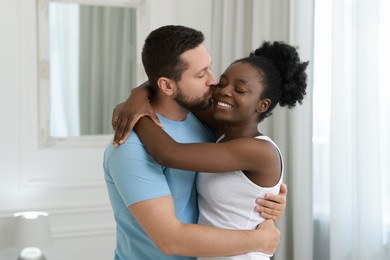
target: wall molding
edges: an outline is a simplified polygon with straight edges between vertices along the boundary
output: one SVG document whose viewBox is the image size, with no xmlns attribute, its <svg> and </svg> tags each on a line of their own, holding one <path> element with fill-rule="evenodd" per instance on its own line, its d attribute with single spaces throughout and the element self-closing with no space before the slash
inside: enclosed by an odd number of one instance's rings
<svg viewBox="0 0 390 260">
<path fill-rule="evenodd" d="M 31 176 L 20 176 L 20 189 L 24 190 L 25 189 L 38 189 L 42 190 L 63 189 L 98 188 L 105 188 L 105 182 L 103 176 L 100 178 L 70 178 L 62 177 L 46 178 Z"/>
<path fill-rule="evenodd" d="M 23 211 L 27 211 L 31 210 L 38 211 L 40 210 L 50 212 L 50 216 L 61 215 L 83 214 L 84 213 L 95 213 L 111 211 L 111 207 L 109 203 L 84 203 L 76 204 L 72 203 L 72 205 L 54 206 L 50 206 L 39 208 L 30 209 L 22 208 L 15 208 L 11 210 L 0 210 L 0 220 L 6 218 L 12 217 L 15 212 Z"/>
<path fill-rule="evenodd" d="M 65 229 L 59 229 L 54 232 L 53 233 L 53 237 L 55 240 L 58 239 L 67 239 L 85 237 L 94 236 L 98 236 L 115 235 L 115 225 L 97 225 L 88 227 L 83 228 Z"/>
<path fill-rule="evenodd" d="M 88 205 L 82 204 L 70 207 L 69 206 L 57 207 L 50 207 L 34 210 L 41 210 L 49 212 L 52 229 L 53 240 L 62 239 L 67 239 L 94 236 L 100 236 L 115 235 L 115 223 L 113 217 L 111 206 L 109 204 L 101 203 Z M 22 211 L 28 211 L 28 209 L 16 209 L 14 210 L 0 211 L 0 234 L 2 234 L 0 240 L 1 248 L 11 247 L 13 239 L 13 230 L 14 220 L 13 216 L 15 212 Z"/>
</svg>

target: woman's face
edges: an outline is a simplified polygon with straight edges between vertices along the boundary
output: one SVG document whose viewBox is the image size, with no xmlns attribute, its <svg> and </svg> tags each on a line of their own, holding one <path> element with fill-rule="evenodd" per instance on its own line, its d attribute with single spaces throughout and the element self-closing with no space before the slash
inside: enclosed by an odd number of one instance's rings
<svg viewBox="0 0 390 260">
<path fill-rule="evenodd" d="M 230 65 L 221 76 L 219 82 L 214 91 L 213 96 L 214 119 L 231 123 L 252 120 L 257 123 L 258 114 L 259 114 L 258 108 L 260 101 L 261 94 L 263 90 L 263 85 L 261 81 L 261 76 L 258 71 L 251 64 L 239 62 Z"/>
</svg>

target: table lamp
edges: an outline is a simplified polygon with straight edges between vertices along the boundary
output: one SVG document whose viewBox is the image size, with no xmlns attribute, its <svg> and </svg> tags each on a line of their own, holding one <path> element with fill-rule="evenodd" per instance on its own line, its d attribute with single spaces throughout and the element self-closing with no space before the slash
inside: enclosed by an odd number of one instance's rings
<svg viewBox="0 0 390 260">
<path fill-rule="evenodd" d="M 14 214 L 15 220 L 15 245 L 22 249 L 17 259 L 20 260 L 47 260 L 39 247 L 49 246 L 52 242 L 51 228 L 50 227 L 49 216 L 47 212 L 28 211 L 30 212 L 19 212 Z"/>
</svg>

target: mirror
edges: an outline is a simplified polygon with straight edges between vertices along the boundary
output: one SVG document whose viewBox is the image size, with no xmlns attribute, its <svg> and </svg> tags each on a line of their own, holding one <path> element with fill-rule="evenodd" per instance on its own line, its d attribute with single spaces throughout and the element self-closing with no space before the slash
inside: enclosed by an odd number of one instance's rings
<svg viewBox="0 0 390 260">
<path fill-rule="evenodd" d="M 138 33 L 142 24 L 142 10 L 144 1 L 126 1 L 116 4 L 114 0 L 109 5 L 50 1 L 40 1 L 38 6 L 39 50 L 40 128 L 40 144 L 53 144 L 58 140 L 76 138 L 82 136 L 94 136 L 109 135 L 113 133 L 111 125 L 111 115 L 115 105 L 126 99 L 129 94 L 131 88 L 144 80 L 139 71 L 141 66 Z"/>
<path fill-rule="evenodd" d="M 71 3 L 65 3 L 51 2 L 49 6 L 49 38 L 50 60 L 50 136 L 57 137 L 110 134 L 112 130 L 107 111 L 112 111 L 116 104 L 124 100 L 129 94 L 129 87 L 136 85 L 136 8 L 130 8 L 103 6 L 90 6 Z"/>
</svg>

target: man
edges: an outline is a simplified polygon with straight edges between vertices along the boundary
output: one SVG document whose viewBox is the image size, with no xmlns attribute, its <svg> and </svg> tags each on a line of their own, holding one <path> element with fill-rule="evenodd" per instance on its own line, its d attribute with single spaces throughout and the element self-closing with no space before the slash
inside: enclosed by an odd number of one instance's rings
<svg viewBox="0 0 390 260">
<path fill-rule="evenodd" d="M 279 242 L 279 232 L 271 220 L 263 222 L 257 230 L 226 230 L 197 224 L 198 213 L 194 180 L 197 173 L 163 167 L 155 162 L 146 151 L 134 131 L 127 140 L 116 149 L 111 143 L 105 151 L 104 160 L 105 177 L 117 227 L 117 241 L 114 259 L 194 259 L 188 256 L 216 256 L 233 255 L 256 251 L 260 251 L 273 254 Z M 211 69 L 211 59 L 203 43 L 204 38 L 201 32 L 182 26 L 164 26 L 153 31 L 146 39 L 142 53 L 142 59 L 152 92 L 150 102 L 166 132 L 178 142 L 214 142 L 215 138 L 211 131 L 200 122 L 190 111 L 208 108 L 211 96 L 210 87 L 217 83 Z"/>
</svg>

